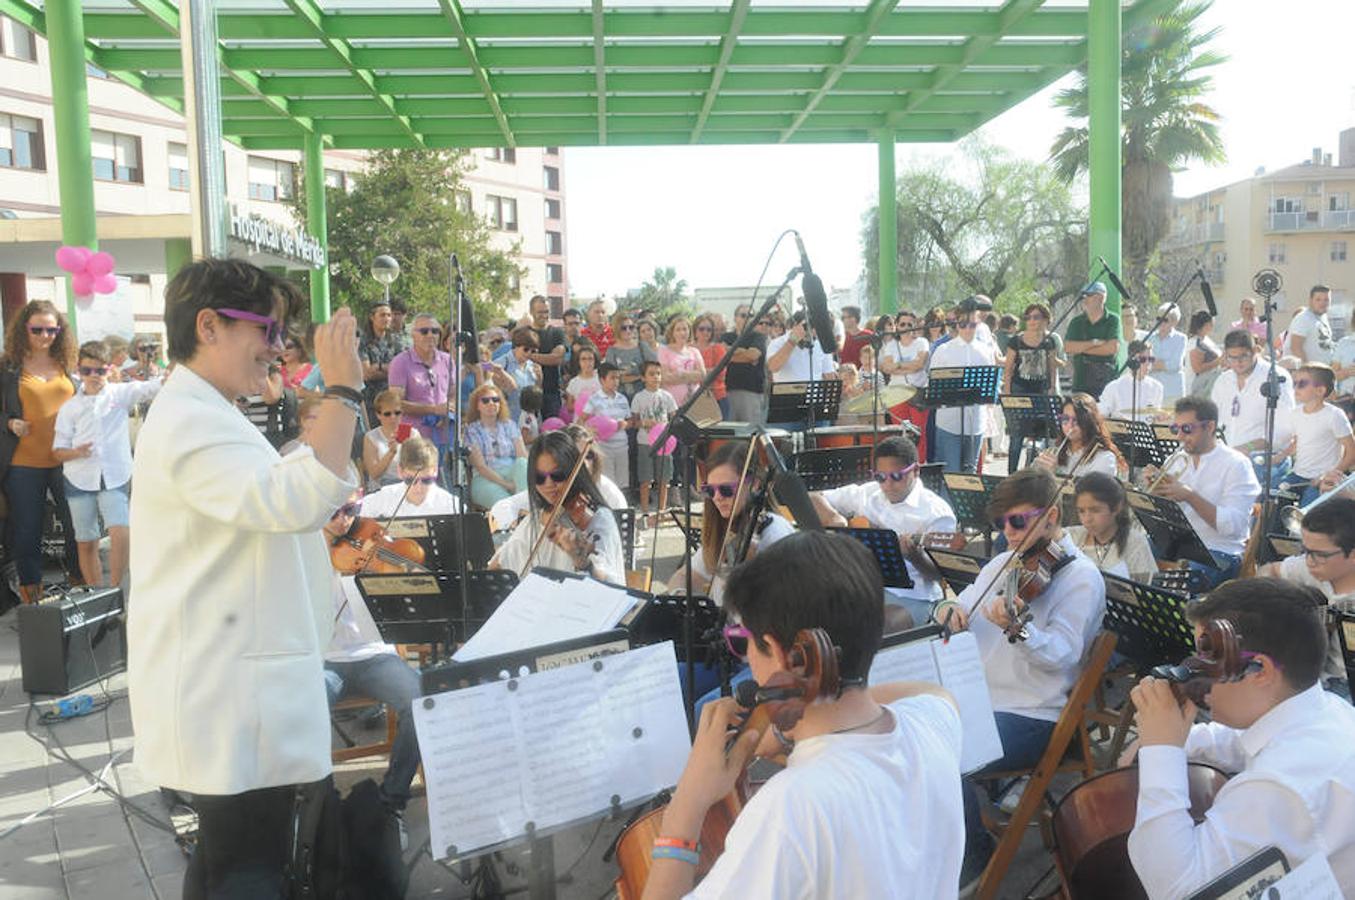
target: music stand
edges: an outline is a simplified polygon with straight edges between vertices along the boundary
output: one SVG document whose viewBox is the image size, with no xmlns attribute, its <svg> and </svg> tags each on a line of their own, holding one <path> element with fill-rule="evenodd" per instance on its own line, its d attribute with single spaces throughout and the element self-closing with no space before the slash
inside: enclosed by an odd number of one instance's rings
<svg viewBox="0 0 1355 900">
<path fill-rule="evenodd" d="M 455 645 L 468 639 L 492 614 L 517 585 L 518 579 L 514 572 L 507 570 L 469 570 L 466 594 L 469 609 L 461 610 L 461 573 L 457 571 L 420 574 L 371 574 L 355 576 L 355 583 L 384 640 L 390 643 L 422 643 Z"/>
<path fill-rule="evenodd" d="M 1303 551 L 1301 540 L 1291 536 L 1271 533 L 1267 535 L 1268 542 L 1278 558 L 1301 555 Z"/>
<path fill-rule="evenodd" d="M 836 380 L 773 382 L 766 417 L 767 424 L 788 424 L 811 427 L 817 422 L 837 420 L 841 397 L 841 382 Z"/>
<path fill-rule="evenodd" d="M 1355 695 L 1355 611 L 1331 609 L 1330 613 L 1334 618 L 1343 657 L 1348 683 L 1353 695 Z"/>
<path fill-rule="evenodd" d="M 944 463 L 928 463 L 919 465 L 919 476 L 924 486 L 936 494 L 940 495 L 945 491 L 944 472 Z"/>
<path fill-rule="evenodd" d="M 943 472 L 943 481 L 950 504 L 955 513 L 958 527 L 974 529 L 983 535 L 986 554 L 992 554 L 992 526 L 988 511 L 992 492 L 1005 476 L 979 475 L 965 473 Z"/>
<path fill-rule="evenodd" d="M 1003 367 L 999 366 L 934 367 L 928 371 L 928 383 L 921 397 L 914 397 L 914 405 L 932 408 L 961 407 L 961 468 L 967 470 L 971 463 L 977 466 L 979 459 L 968 460 L 965 448 L 968 435 L 965 425 L 967 407 L 998 403 Z"/>
<path fill-rule="evenodd" d="M 1118 636 L 1117 650 L 1143 670 L 1165 663 L 1174 664 L 1195 651 L 1194 630 L 1184 614 L 1189 597 L 1180 592 L 1140 583 L 1109 573 L 1103 573 L 1106 587 L 1106 607 L 1104 627 Z"/>
<path fill-rule="evenodd" d="M 387 524 L 386 531 L 394 539 L 408 538 L 417 541 L 425 550 L 425 567 L 433 571 L 460 571 L 463 559 L 471 569 L 484 569 L 495 552 L 487 518 L 483 513 L 468 513 L 395 518 Z M 461 527 L 464 523 L 465 549 L 462 549 Z"/>
<path fill-rule="evenodd" d="M 626 568 L 632 570 L 636 569 L 636 511 L 632 508 L 613 508 L 612 512 L 616 521 L 622 542 Z"/>
<path fill-rule="evenodd" d="M 871 479 L 874 447 L 870 445 L 807 450 L 791 455 L 790 466 L 800 474 L 808 489 L 818 491 L 864 482 Z"/>
<path fill-rule="evenodd" d="M 1170 435 L 1169 426 L 1156 426 L 1134 420 L 1107 418 L 1105 422 L 1107 430 L 1131 469 L 1149 465 L 1160 467 L 1179 445 Z M 1171 440 L 1163 441 L 1157 432 L 1160 427 Z"/>
<path fill-rule="evenodd" d="M 1022 453 L 1025 449 L 1025 441 L 1029 439 L 1050 439 L 1061 435 L 1060 421 L 1063 399 L 1057 395 L 1016 395 L 1006 394 L 999 397 L 1008 433 L 1022 435 Z M 1016 465 L 1021 466 L 1019 457 Z"/>
<path fill-rule="evenodd" d="M 964 553 L 932 547 L 923 548 L 938 570 L 941 577 L 956 595 L 960 594 L 964 589 L 975 582 L 985 560 Z"/>
<path fill-rule="evenodd" d="M 629 633 L 632 646 L 645 646 L 672 640 L 680 662 L 685 662 L 685 656 L 682 652 L 682 643 L 686 598 L 683 594 L 650 596 L 638 607 L 634 614 L 620 623 Z M 710 597 L 694 596 L 697 641 L 693 646 L 694 660 L 699 664 L 710 662 L 712 657 L 711 641 L 720 637 L 720 608 Z"/>
<path fill-rule="evenodd" d="M 900 547 L 898 534 L 890 529 L 847 527 L 840 528 L 834 527 L 825 530 L 846 535 L 860 541 L 874 556 L 880 569 L 884 586 L 888 588 L 897 588 L 910 589 L 914 587 L 914 583 L 907 570 L 907 566 Z"/>
<path fill-rule="evenodd" d="M 1218 564 L 1184 514 L 1178 502 L 1146 493 L 1129 487 L 1126 491 L 1128 502 L 1137 519 L 1147 532 L 1157 559 L 1195 561 L 1212 569 L 1217 568 Z"/>
</svg>

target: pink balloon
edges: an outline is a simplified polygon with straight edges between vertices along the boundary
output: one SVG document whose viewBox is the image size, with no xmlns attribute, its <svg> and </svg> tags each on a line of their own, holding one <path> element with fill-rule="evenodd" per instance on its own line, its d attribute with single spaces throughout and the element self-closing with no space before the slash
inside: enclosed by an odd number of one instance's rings
<svg viewBox="0 0 1355 900">
<path fill-rule="evenodd" d="M 56 251 L 55 258 L 56 262 L 61 269 L 72 274 L 78 274 L 85 271 L 88 260 L 91 254 L 87 248 L 76 246 L 62 246 Z"/>
<path fill-rule="evenodd" d="M 543 433 L 559 430 L 564 428 L 566 423 L 559 417 L 553 416 L 544 420 L 541 424 L 540 429 Z"/>
<path fill-rule="evenodd" d="M 677 438 L 673 435 L 669 435 L 668 439 L 658 451 L 659 455 L 671 455 L 677 447 Z M 664 423 L 656 423 L 650 430 L 648 436 L 648 443 L 652 446 L 656 440 L 660 437 L 665 428 Z"/>
<path fill-rule="evenodd" d="M 618 425 L 617 420 L 602 416 L 594 416 L 586 422 L 594 432 L 599 441 L 605 441 L 615 434 L 618 430 Z"/>
<path fill-rule="evenodd" d="M 574 417 L 580 419 L 584 418 L 587 403 L 593 392 L 590 390 L 583 390 L 576 399 L 573 410 Z"/>
<path fill-rule="evenodd" d="M 75 295 L 80 296 L 90 296 L 94 291 L 94 277 L 87 272 L 81 272 L 72 275 L 71 280 L 72 289 Z"/>
<path fill-rule="evenodd" d="M 110 273 L 95 278 L 93 284 L 93 289 L 95 293 L 102 294 L 111 294 L 116 292 L 118 285 L 116 276 Z"/>
<path fill-rule="evenodd" d="M 115 267 L 115 259 L 110 253 L 100 251 L 89 256 L 85 267 L 86 272 L 97 278 L 112 273 Z"/>
</svg>

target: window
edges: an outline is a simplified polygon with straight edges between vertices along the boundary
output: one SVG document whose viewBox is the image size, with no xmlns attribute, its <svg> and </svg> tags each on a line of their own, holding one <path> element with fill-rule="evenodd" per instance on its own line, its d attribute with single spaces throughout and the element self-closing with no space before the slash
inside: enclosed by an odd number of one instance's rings
<svg viewBox="0 0 1355 900">
<path fill-rule="evenodd" d="M 521 294 L 521 290 L 520 275 L 516 271 L 509 273 L 507 280 L 508 293 L 511 298 L 520 298 Z"/>
<path fill-rule="evenodd" d="M 563 240 L 561 232 L 546 231 L 546 253 L 550 255 L 563 255 Z"/>
<path fill-rule="evenodd" d="M 557 199 L 545 199 L 545 217 L 548 219 L 561 219 L 561 201 Z"/>
<path fill-rule="evenodd" d="M 0 166 L 22 169 L 45 171 L 45 157 L 40 120 L 33 118 L 20 116 L 0 115 Z"/>
<path fill-rule="evenodd" d="M 1321 195 L 1322 191 L 1322 183 L 1314 182 L 1306 185 L 1306 193 L 1309 195 Z"/>
<path fill-rule="evenodd" d="M 1333 262 L 1343 262 L 1347 260 L 1348 249 L 1346 241 L 1332 241 L 1330 247 L 1330 260 Z"/>
<path fill-rule="evenodd" d="M 1300 200 L 1292 198 L 1279 197 L 1274 200 L 1274 213 L 1294 213 L 1302 211 L 1302 204 Z"/>
<path fill-rule="evenodd" d="M 1344 211 L 1349 209 L 1349 192 L 1340 192 L 1338 193 L 1332 193 L 1328 198 L 1328 211 Z"/>
<path fill-rule="evenodd" d="M 471 214 L 473 210 L 472 197 L 470 191 L 458 190 L 454 193 L 455 210 L 464 214 Z"/>
<path fill-rule="evenodd" d="M 295 175 L 295 167 L 292 163 L 259 157 L 252 156 L 248 157 L 248 196 L 253 200 L 282 201 L 292 198 L 296 192 Z"/>
<path fill-rule="evenodd" d="M 142 183 L 144 179 L 141 162 L 140 139 L 134 136 L 118 134 L 104 131 L 92 130 L 91 137 L 94 177 L 101 180 L 135 183 Z"/>
<path fill-rule="evenodd" d="M 491 148 L 488 154 L 488 158 L 492 160 L 512 164 L 516 163 L 516 150 L 513 148 Z"/>
<path fill-rule="evenodd" d="M 90 77 L 104 80 L 108 80 L 109 76 L 106 71 L 95 66 L 91 63 L 86 63 L 86 74 Z"/>
<path fill-rule="evenodd" d="M 1269 245 L 1269 253 L 1268 257 L 1271 264 L 1281 264 L 1286 262 L 1286 247 L 1284 243 L 1273 243 Z"/>
<path fill-rule="evenodd" d="M 545 152 L 547 155 L 558 156 L 559 154 L 559 147 L 557 146 L 553 147 L 549 146 L 545 148 Z"/>
<path fill-rule="evenodd" d="M 516 232 L 518 228 L 516 204 L 516 199 L 490 195 L 486 195 L 486 201 L 488 209 L 486 214 L 492 226 L 500 230 Z"/>
<path fill-rule="evenodd" d="M 36 61 L 36 40 L 33 32 L 13 19 L 6 17 L 0 20 L 0 54 L 11 58 L 29 61 Z"/>
<path fill-rule="evenodd" d="M 560 191 L 560 184 L 559 169 L 556 167 L 547 166 L 543 167 L 544 181 L 544 186 L 546 190 L 555 191 Z"/>
<path fill-rule="evenodd" d="M 171 190 L 186 191 L 190 189 L 189 170 L 186 145 L 181 143 L 169 143 L 168 150 L 169 187 Z"/>
<path fill-rule="evenodd" d="M 326 188 L 334 188 L 346 191 L 350 190 L 350 182 L 348 173 L 340 170 L 330 169 L 324 169 L 324 180 Z"/>
<path fill-rule="evenodd" d="M 551 284 L 562 284 L 564 280 L 563 275 L 563 266 L 560 264 L 548 263 L 546 267 L 547 273 L 547 281 Z"/>
</svg>

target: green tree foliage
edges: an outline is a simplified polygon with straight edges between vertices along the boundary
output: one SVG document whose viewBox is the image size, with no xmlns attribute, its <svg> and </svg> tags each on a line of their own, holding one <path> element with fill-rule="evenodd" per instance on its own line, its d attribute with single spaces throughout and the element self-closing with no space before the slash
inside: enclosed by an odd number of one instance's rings
<svg viewBox="0 0 1355 900">
<path fill-rule="evenodd" d="M 637 292 L 627 299 L 623 306 L 637 312 L 651 312 L 658 321 L 663 322 L 671 315 L 678 312 L 691 313 L 694 308 L 692 299 L 687 295 L 687 280 L 678 278 L 674 267 L 656 267 L 650 279 L 644 282 Z"/>
<path fill-rule="evenodd" d="M 1227 159 L 1218 128 L 1219 114 L 1202 100 L 1212 88 L 1211 68 L 1227 60 L 1226 56 L 1207 48 L 1220 30 L 1199 31 L 1198 20 L 1212 5 L 1208 0 L 1186 4 L 1123 35 L 1122 78 L 1122 201 L 1124 281 L 1134 295 L 1146 294 L 1148 262 L 1169 231 L 1174 172 L 1195 161 L 1217 164 Z M 1070 183 L 1088 168 L 1089 155 L 1087 70 L 1083 66 L 1077 85 L 1060 92 L 1053 101 L 1076 123 L 1065 128 L 1051 148 L 1051 158 L 1061 178 Z"/>
<path fill-rule="evenodd" d="M 1086 243 L 1086 214 L 1068 187 L 1044 165 L 1014 158 L 1002 150 L 974 140 L 961 145 L 961 158 L 910 166 L 897 180 L 898 281 L 901 306 L 920 311 L 939 303 L 953 303 L 974 292 L 989 295 L 1001 310 L 1016 309 L 1034 297 L 1056 300 L 1076 290 L 1085 275 Z M 869 296 L 878 299 L 878 205 L 864 213 L 861 243 Z"/>
<path fill-rule="evenodd" d="M 403 299 L 411 311 L 428 311 L 444 321 L 450 312 L 449 257 L 457 253 L 479 328 L 504 317 L 510 302 L 510 283 L 526 273 L 517 263 L 520 241 L 507 251 L 492 245 L 492 231 L 480 217 L 458 207 L 456 196 L 461 187 L 467 156 L 456 152 L 400 149 L 375 151 L 368 158 L 368 168 L 355 178 L 351 192 L 329 187 L 326 192 L 332 306 L 350 305 L 361 318 L 384 289 L 370 274 L 371 260 L 383 253 L 393 256 L 401 266 L 400 278 L 391 286 L 391 296 Z M 292 209 L 301 222 L 305 222 L 305 202 L 299 191 Z"/>
</svg>

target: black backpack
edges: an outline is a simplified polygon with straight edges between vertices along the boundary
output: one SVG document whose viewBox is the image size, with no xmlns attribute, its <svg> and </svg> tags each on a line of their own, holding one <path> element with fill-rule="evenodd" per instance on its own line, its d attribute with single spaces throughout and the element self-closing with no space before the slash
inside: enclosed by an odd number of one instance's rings
<svg viewBox="0 0 1355 900">
<path fill-rule="evenodd" d="M 358 782 L 342 800 L 331 778 L 298 789 L 296 809 L 294 850 L 289 871 L 290 900 L 403 900 L 408 886 L 408 872 L 403 862 L 397 820 L 380 796 L 376 782 L 369 778 Z"/>
</svg>

